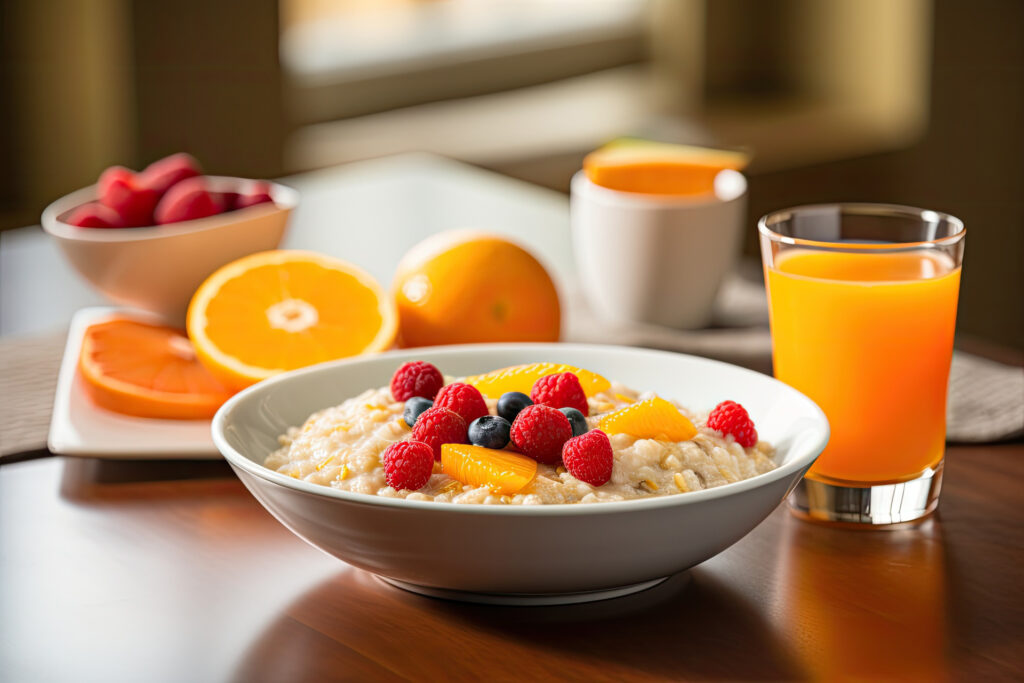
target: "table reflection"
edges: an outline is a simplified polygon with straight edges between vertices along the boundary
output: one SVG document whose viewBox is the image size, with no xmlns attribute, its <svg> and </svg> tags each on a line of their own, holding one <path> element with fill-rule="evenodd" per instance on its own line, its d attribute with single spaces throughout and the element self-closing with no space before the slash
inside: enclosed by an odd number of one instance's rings
<svg viewBox="0 0 1024 683">
<path fill-rule="evenodd" d="M 919 527 L 895 531 L 857 531 L 826 527 L 790 518 L 784 522 L 779 550 L 776 594 L 781 633 L 785 633 L 812 678 L 820 680 L 940 680 L 945 679 L 947 639 L 947 579 L 945 550 L 940 521 L 931 519 Z"/>
<path fill-rule="evenodd" d="M 98 503 L 111 499 L 139 498 L 148 499 L 163 489 L 173 499 L 244 491 L 225 460 L 164 460 L 108 459 L 85 457 L 64 457 L 60 488 L 61 496 L 67 501 L 80 504 Z"/>
<path fill-rule="evenodd" d="M 460 679 L 469 671 L 493 671 L 493 680 L 537 680 L 568 677 L 584 680 L 621 680 L 627 678 L 722 680 L 802 680 L 808 677 L 786 645 L 775 636 L 758 608 L 711 573 L 698 569 L 639 594 L 601 602 L 557 607 L 499 607 L 451 602 L 407 593 L 359 570 L 345 570 L 294 601 L 253 642 L 236 668 L 234 680 L 314 680 L 329 670 L 335 676 L 358 678 L 399 677 L 429 680 Z M 722 643 L 733 643 L 738 649 L 736 657 L 714 656 Z"/>
</svg>

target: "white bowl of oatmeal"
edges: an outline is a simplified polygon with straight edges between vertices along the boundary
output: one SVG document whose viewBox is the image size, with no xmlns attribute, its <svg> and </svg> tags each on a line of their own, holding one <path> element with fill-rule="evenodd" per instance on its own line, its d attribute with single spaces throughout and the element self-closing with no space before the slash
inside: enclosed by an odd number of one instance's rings
<svg viewBox="0 0 1024 683">
<path fill-rule="evenodd" d="M 767 376 L 716 361 L 678 354 L 612 346 L 557 344 L 509 344 L 415 349 L 318 365 L 261 382 L 230 399 L 213 420 L 213 440 L 248 489 L 284 525 L 312 545 L 403 588 L 439 597 L 514 604 L 575 602 L 612 597 L 650 587 L 715 555 L 747 534 L 779 504 L 808 469 L 828 441 L 828 423 L 819 408 L 802 394 Z M 611 434 L 615 460 L 610 481 L 597 487 L 576 479 L 559 464 L 539 464 L 531 484 L 512 495 L 455 481 L 437 467 L 426 485 L 414 492 L 388 487 L 379 456 L 388 444 L 409 438 L 409 428 L 401 423 L 402 404 L 392 399 L 387 386 L 396 367 L 411 359 L 432 362 L 451 380 L 504 367 L 537 362 L 563 363 L 592 371 L 612 380 L 612 386 L 590 397 L 590 427 L 598 426 L 603 415 L 654 395 L 672 401 L 698 428 L 695 437 L 678 443 Z M 708 412 L 725 399 L 743 403 L 754 421 L 760 441 L 748 449 L 704 425 Z"/>
</svg>

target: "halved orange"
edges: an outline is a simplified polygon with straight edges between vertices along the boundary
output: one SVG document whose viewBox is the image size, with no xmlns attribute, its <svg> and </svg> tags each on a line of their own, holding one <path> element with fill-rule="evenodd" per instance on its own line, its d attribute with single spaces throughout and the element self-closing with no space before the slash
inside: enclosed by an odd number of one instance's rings
<svg viewBox="0 0 1024 683">
<path fill-rule="evenodd" d="M 197 289 L 188 309 L 187 329 L 200 359 L 210 371 L 228 385 L 239 389 L 281 372 L 330 360 L 384 350 L 394 343 L 398 318 L 393 303 L 369 274 L 344 261 L 314 252 L 280 250 L 256 253 L 227 264 L 214 273 Z"/>
<path fill-rule="evenodd" d="M 463 381 L 474 386 L 484 395 L 493 398 L 500 398 L 503 393 L 514 391 L 529 394 L 536 380 L 546 375 L 571 372 L 577 376 L 585 393 L 589 397 L 609 388 L 611 383 L 605 378 L 595 373 L 568 365 L 545 362 L 541 362 L 498 369 L 485 374 L 468 377 Z"/>
<path fill-rule="evenodd" d="M 676 442 L 690 440 L 698 433 L 693 423 L 670 402 L 659 397 L 652 398 L 633 403 L 601 418 L 598 428 L 610 435 L 622 433 L 645 439 L 659 439 Z"/>
<path fill-rule="evenodd" d="M 584 172 L 593 183 L 618 191 L 670 195 L 692 195 L 709 194 L 714 191 L 714 181 L 719 172 L 726 169 L 741 170 L 749 163 L 749 156 L 743 152 L 731 151 L 630 139 L 623 139 L 609 144 L 587 155 L 583 163 Z"/>
<path fill-rule="evenodd" d="M 199 419 L 211 417 L 232 392 L 210 374 L 198 360 L 192 345 L 181 330 L 127 319 L 116 318 L 90 326 L 85 333 L 79 361 L 79 370 L 86 392 L 95 403 L 108 410 L 133 416 L 172 419 Z"/>
<path fill-rule="evenodd" d="M 473 445 L 443 444 L 441 450 L 441 462 L 442 472 L 461 482 L 475 487 L 487 486 L 499 493 L 506 495 L 514 495 L 524 489 L 535 477 L 537 470 L 537 461 L 526 456 L 502 450 L 491 449 Z"/>
</svg>

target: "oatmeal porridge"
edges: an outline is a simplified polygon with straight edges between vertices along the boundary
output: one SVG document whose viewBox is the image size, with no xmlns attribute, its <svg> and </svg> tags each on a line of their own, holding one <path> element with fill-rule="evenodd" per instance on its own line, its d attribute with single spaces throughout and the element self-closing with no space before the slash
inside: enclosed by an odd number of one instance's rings
<svg viewBox="0 0 1024 683">
<path fill-rule="evenodd" d="M 434 380 L 412 379 L 404 385 L 370 389 L 336 406 L 321 410 L 280 437 L 281 448 L 268 456 L 265 466 L 295 478 L 341 490 L 386 497 L 451 503 L 516 504 L 594 503 L 687 493 L 747 479 L 776 468 L 773 446 L 757 439 L 753 423 L 740 405 L 725 401 L 708 414 L 699 414 L 675 403 L 586 373 L 586 388 L 572 372 L 552 373 L 532 384 L 532 400 L 523 392 L 478 391 L 474 385 L 487 385 L 478 378 L 446 379 L 431 365 Z M 527 473 L 509 483 L 508 462 L 519 463 Z M 451 466 L 449 458 L 470 457 L 472 467 Z M 443 440 L 435 435 L 437 429 L 448 429 Z"/>
</svg>

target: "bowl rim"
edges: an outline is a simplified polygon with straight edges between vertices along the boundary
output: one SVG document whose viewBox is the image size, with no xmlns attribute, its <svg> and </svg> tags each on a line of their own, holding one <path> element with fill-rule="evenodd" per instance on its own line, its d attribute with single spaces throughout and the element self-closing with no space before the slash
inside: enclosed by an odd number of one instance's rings
<svg viewBox="0 0 1024 683">
<path fill-rule="evenodd" d="M 169 224 L 112 229 L 84 228 L 71 225 L 58 218 L 76 207 L 96 199 L 96 184 L 90 185 L 67 194 L 52 202 L 42 211 L 41 224 L 44 231 L 62 240 L 82 242 L 132 242 L 165 238 L 205 231 L 227 226 L 262 213 L 289 212 L 298 206 L 300 196 L 298 191 L 291 187 L 272 180 L 262 180 L 228 176 L 212 176 L 206 176 L 215 187 L 237 186 L 257 182 L 270 183 L 273 208 L 265 203 L 198 219 Z"/>
<path fill-rule="evenodd" d="M 610 514 L 621 512 L 650 510 L 692 504 L 730 496 L 761 487 L 810 467 L 829 441 L 830 425 L 821 408 L 805 395 L 772 377 L 740 366 L 689 354 L 616 345 L 563 343 L 501 343 L 497 344 L 467 344 L 394 350 L 372 355 L 326 362 L 280 374 L 244 389 L 224 403 L 212 419 L 211 430 L 214 444 L 230 465 L 267 482 L 310 495 L 338 500 L 352 504 L 424 511 L 466 514 L 545 516 L 555 515 Z M 228 443 L 225 432 L 230 415 L 241 404 L 283 382 L 317 374 L 327 369 L 358 364 L 372 359 L 415 356 L 427 360 L 448 355 L 475 351 L 486 352 L 520 351 L 526 348 L 540 350 L 554 347 L 561 351 L 579 350 L 637 354 L 658 357 L 681 357 L 694 362 L 722 367 L 777 384 L 806 402 L 816 415 L 822 429 L 817 441 L 805 447 L 806 451 L 775 469 L 744 480 L 681 495 L 663 495 L 620 501 L 610 501 L 592 504 L 566 503 L 535 505 L 496 505 L 474 504 L 460 505 L 377 496 L 346 491 L 297 479 L 274 471 L 245 457 Z"/>
</svg>

